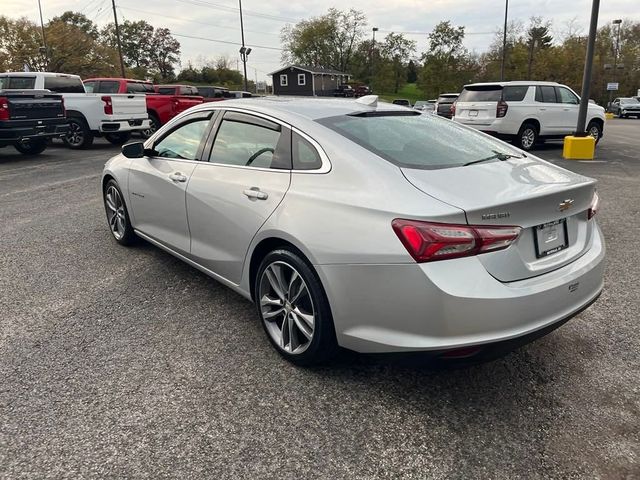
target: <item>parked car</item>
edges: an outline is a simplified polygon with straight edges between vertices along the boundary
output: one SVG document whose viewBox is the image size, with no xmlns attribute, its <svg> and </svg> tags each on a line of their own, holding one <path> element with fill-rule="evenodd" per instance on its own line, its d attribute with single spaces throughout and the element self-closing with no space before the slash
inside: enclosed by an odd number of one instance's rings
<svg viewBox="0 0 640 480">
<path fill-rule="evenodd" d="M 107 222 L 115 242 L 129 246 L 139 236 L 194 266 L 254 302 L 267 336 L 278 352 L 291 361 L 306 365 L 328 359 L 339 346 L 361 352 L 403 352 L 428 351 L 440 358 L 480 357 L 496 346 L 523 344 L 556 328 L 597 300 L 603 286 L 604 240 L 594 218 L 598 208 L 595 181 L 536 158 L 498 140 L 445 119 L 364 97 L 364 101 L 297 99 L 275 102 L 245 99 L 199 105 L 175 118 L 147 141 L 130 143 L 104 166 L 102 186 Z"/>
<path fill-rule="evenodd" d="M 574 134 L 576 130 L 580 98 L 570 87 L 553 82 L 541 82 L 515 81 L 511 82 L 479 83 L 465 86 L 454 106 L 454 121 L 473 127 L 504 139 L 511 140 L 522 150 L 531 150 L 540 139 L 555 139 Z M 605 116 L 604 108 L 588 102 L 587 117 L 587 132 L 598 141 L 603 136 Z"/>
<path fill-rule="evenodd" d="M 346 84 L 342 84 L 337 87 L 334 91 L 333 97 L 354 97 L 355 95 L 355 91 L 351 85 Z"/>
<path fill-rule="evenodd" d="M 231 98 L 250 98 L 254 96 L 251 92 L 243 91 L 230 91 L 229 93 Z"/>
<path fill-rule="evenodd" d="M 204 102 L 209 102 L 220 101 L 225 100 L 231 98 L 236 98 L 230 92 L 228 88 L 224 87 L 216 86 L 198 86 L 197 91 L 198 95 L 202 96 Z"/>
<path fill-rule="evenodd" d="M 365 85 L 357 85 L 354 89 L 354 96 L 357 98 L 364 96 L 369 95 L 373 93 L 370 87 Z"/>
<path fill-rule="evenodd" d="M 452 107 L 459 95 L 458 93 L 445 93 L 439 95 L 434 108 L 435 113 L 440 116 L 450 119 L 452 118 Z"/>
<path fill-rule="evenodd" d="M 118 145 L 127 141 L 132 132 L 139 132 L 149 127 L 149 122 L 144 95 L 118 94 L 103 95 L 95 93 L 87 93 L 79 76 L 66 74 L 45 72 L 12 72 L 0 74 L 0 76 L 8 78 L 14 77 L 23 79 L 24 89 L 35 90 L 47 89 L 53 92 L 61 94 L 64 99 L 69 128 L 63 140 L 68 147 L 75 149 L 87 148 L 91 146 L 95 136 L 103 136 L 110 142 Z"/>
<path fill-rule="evenodd" d="M 123 94 L 142 93 L 146 95 L 146 108 L 149 119 L 149 123 L 146 129 L 140 131 L 142 137 L 148 138 L 160 127 L 180 113 L 193 106 L 204 102 L 200 96 L 167 94 L 158 94 L 152 82 L 123 78 L 91 78 L 84 81 L 84 85 L 88 92 L 101 93 L 118 93 Z"/>
<path fill-rule="evenodd" d="M 394 99 L 392 102 L 393 104 L 403 106 L 410 107 L 412 106 L 409 100 L 405 99 Z"/>
<path fill-rule="evenodd" d="M 184 96 L 200 96 L 198 92 L 198 88 L 196 86 L 186 85 L 154 85 L 154 88 L 157 93 L 165 95 Z"/>
<path fill-rule="evenodd" d="M 0 148 L 7 146 L 14 146 L 17 151 L 25 155 L 36 155 L 41 153 L 46 149 L 49 138 L 62 138 L 68 130 L 68 124 L 65 114 L 64 101 L 61 95 L 52 93 L 47 90 L 19 90 L 24 80 L 19 77 L 6 78 L 0 75 Z"/>
<path fill-rule="evenodd" d="M 614 99 L 611 105 L 611 111 L 616 115 L 621 118 L 626 118 L 631 116 L 635 116 L 636 118 L 640 118 L 640 101 L 633 97 L 623 97 Z"/>
<path fill-rule="evenodd" d="M 413 108 L 417 110 L 426 112 L 430 111 L 434 111 L 435 104 L 435 100 L 419 100 L 414 103 Z"/>
</svg>

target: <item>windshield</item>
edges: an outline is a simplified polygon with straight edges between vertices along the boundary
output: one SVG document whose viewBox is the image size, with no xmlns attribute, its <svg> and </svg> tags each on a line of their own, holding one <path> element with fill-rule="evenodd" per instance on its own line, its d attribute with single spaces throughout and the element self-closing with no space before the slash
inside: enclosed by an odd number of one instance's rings
<svg viewBox="0 0 640 480">
<path fill-rule="evenodd" d="M 460 166 L 491 157 L 499 161 L 498 156 L 521 156 L 520 152 L 505 143 L 450 121 L 432 115 L 408 114 L 401 112 L 377 112 L 363 116 L 343 115 L 316 120 L 322 124 L 379 156 L 400 167 L 422 169 L 440 169 Z"/>
<path fill-rule="evenodd" d="M 640 103 L 639 101 L 634 98 L 621 98 L 620 101 L 620 103 L 627 104 L 636 104 Z"/>
</svg>

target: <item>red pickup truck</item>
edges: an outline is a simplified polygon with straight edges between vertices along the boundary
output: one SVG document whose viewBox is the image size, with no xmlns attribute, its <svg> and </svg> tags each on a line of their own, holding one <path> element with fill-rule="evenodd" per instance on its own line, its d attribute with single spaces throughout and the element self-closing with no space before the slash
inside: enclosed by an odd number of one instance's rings
<svg viewBox="0 0 640 480">
<path fill-rule="evenodd" d="M 151 82 L 132 79 L 118 78 L 92 78 L 83 81 L 87 92 L 100 93 L 146 93 L 146 98 L 147 110 L 151 124 L 149 129 L 141 132 L 146 139 L 153 134 L 158 128 L 166 123 L 178 114 L 191 107 L 198 104 L 203 103 L 203 98 L 200 96 L 182 94 L 173 92 L 169 94 L 158 93 Z"/>
</svg>

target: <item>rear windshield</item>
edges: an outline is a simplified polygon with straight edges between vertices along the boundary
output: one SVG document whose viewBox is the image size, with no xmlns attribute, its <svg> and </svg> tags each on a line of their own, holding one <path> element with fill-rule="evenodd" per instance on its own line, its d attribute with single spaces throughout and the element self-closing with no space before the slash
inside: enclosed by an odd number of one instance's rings
<svg viewBox="0 0 640 480">
<path fill-rule="evenodd" d="M 393 112 L 376 112 L 376 115 L 362 116 L 341 115 L 317 120 L 321 124 L 331 129 L 377 155 L 400 167 L 420 169 L 437 169 L 461 166 L 467 163 L 501 154 L 521 156 L 518 151 L 502 142 L 448 120 L 432 115 L 427 115 Z"/>
<path fill-rule="evenodd" d="M 496 86 L 466 87 L 463 90 L 457 100 L 459 102 L 497 102 L 501 100 L 502 96 L 502 87 L 498 85 Z"/>
<path fill-rule="evenodd" d="M 138 82 L 127 82 L 126 87 L 128 93 L 155 93 L 155 91 L 152 84 L 148 83 Z"/>
<path fill-rule="evenodd" d="M 27 90 L 34 89 L 35 85 L 35 77 L 0 76 L 0 89 L 23 89 Z"/>
<path fill-rule="evenodd" d="M 176 88 L 174 87 L 159 87 L 158 89 L 158 93 L 160 94 L 169 95 L 174 95 Z"/>
<path fill-rule="evenodd" d="M 457 97 L 458 96 L 441 96 L 437 98 L 438 103 L 453 103 L 456 101 Z"/>
<path fill-rule="evenodd" d="M 63 76 L 45 76 L 44 81 L 44 88 L 57 93 L 85 93 L 84 85 L 79 77 Z"/>
</svg>

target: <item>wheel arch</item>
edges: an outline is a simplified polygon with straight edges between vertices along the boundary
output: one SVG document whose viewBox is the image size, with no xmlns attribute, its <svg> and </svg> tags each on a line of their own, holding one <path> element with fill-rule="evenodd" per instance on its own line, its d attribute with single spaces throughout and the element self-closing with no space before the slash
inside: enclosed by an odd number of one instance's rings
<svg viewBox="0 0 640 480">
<path fill-rule="evenodd" d="M 66 116 L 69 117 L 82 119 L 87 124 L 87 120 L 84 114 L 76 110 L 66 110 Z"/>
<path fill-rule="evenodd" d="M 523 120 L 518 131 L 520 132 L 521 129 L 527 124 L 531 124 L 535 126 L 537 130 L 537 133 L 540 134 L 541 129 L 541 125 L 539 120 L 535 118 L 528 118 L 524 120 Z"/>
</svg>

